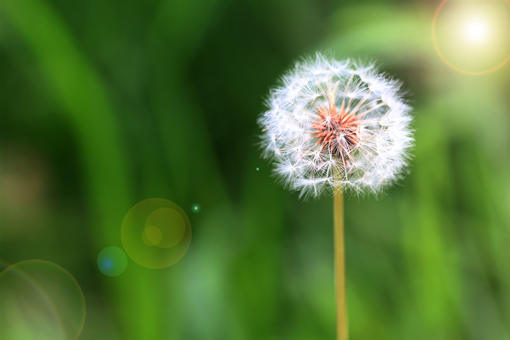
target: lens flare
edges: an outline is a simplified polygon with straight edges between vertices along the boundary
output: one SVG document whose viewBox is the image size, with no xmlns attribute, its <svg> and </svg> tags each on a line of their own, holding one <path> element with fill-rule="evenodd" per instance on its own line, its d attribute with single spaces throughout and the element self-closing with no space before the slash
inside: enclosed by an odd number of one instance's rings
<svg viewBox="0 0 510 340">
<path fill-rule="evenodd" d="M 464 25 L 464 36 L 467 42 L 475 44 L 481 44 L 489 39 L 490 37 L 489 23 L 482 18 L 469 18 Z"/>
<path fill-rule="evenodd" d="M 482 75 L 491 73 L 500 69 L 510 61 L 510 0 L 495 0 L 463 1 L 443 0 L 436 10 L 432 21 L 432 39 L 435 50 L 443 62 L 457 72 L 469 75 Z"/>
<path fill-rule="evenodd" d="M 82 291 L 76 280 L 70 273 L 60 266 L 48 261 L 38 260 L 27 260 L 9 266 L 0 273 L 0 330 L 1 338 L 16 340 L 23 339 L 60 340 L 78 339 L 84 326 L 86 311 L 85 299 Z"/>
<path fill-rule="evenodd" d="M 142 201 L 138 203 L 129 210 L 124 219 L 122 224 L 121 237 L 123 246 L 126 252 L 131 259 L 138 264 L 151 269 L 159 269 L 168 267 L 176 263 L 184 256 L 188 249 L 191 239 L 191 225 L 189 219 L 184 210 L 174 203 L 164 199 L 155 198 Z"/>
<path fill-rule="evenodd" d="M 195 213 L 199 213 L 201 210 L 201 206 L 197 203 L 196 203 L 192 205 L 192 211 Z"/>
<path fill-rule="evenodd" d="M 102 249 L 97 258 L 97 264 L 100 271 L 105 275 L 111 277 L 116 277 L 122 274 L 125 270 L 127 266 L 127 258 L 125 252 L 121 248 L 117 247 L 110 246 Z"/>
</svg>

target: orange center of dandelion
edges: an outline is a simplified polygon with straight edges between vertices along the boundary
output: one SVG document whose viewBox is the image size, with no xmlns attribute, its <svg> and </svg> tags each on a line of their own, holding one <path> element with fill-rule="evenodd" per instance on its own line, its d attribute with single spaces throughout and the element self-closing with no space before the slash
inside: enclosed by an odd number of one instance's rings
<svg viewBox="0 0 510 340">
<path fill-rule="evenodd" d="M 346 110 L 343 103 L 339 112 L 334 105 L 330 103 L 328 108 L 322 107 L 318 109 L 318 114 L 319 118 L 312 124 L 312 134 L 317 140 L 317 144 L 321 146 L 321 150 L 325 150 L 338 157 L 343 159 L 347 158 L 352 150 L 360 143 L 359 132 L 359 117 L 354 113 L 350 113 Z"/>
</svg>

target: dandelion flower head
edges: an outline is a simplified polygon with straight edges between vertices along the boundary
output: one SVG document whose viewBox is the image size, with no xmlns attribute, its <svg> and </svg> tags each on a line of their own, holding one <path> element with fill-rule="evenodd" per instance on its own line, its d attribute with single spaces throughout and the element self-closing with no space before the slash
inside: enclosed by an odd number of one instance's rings
<svg viewBox="0 0 510 340">
<path fill-rule="evenodd" d="M 408 151 L 413 142 L 410 126 L 411 118 L 409 114 L 410 108 L 401 97 L 399 82 L 378 73 L 373 65 L 363 66 L 347 60 L 343 61 L 330 60 L 319 54 L 314 59 L 298 63 L 293 70 L 283 77 L 281 86 L 273 90 L 268 100 L 268 110 L 258 119 L 262 129 L 262 145 L 265 157 L 274 160 L 276 173 L 287 187 L 300 192 L 301 196 L 319 196 L 323 191 L 339 188 L 351 189 L 357 192 L 371 191 L 375 192 L 399 178 L 408 161 Z"/>
</svg>

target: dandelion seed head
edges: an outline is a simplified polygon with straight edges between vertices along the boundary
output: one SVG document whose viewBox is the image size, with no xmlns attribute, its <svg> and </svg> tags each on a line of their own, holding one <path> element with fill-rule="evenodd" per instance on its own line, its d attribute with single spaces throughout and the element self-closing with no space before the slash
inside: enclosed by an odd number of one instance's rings
<svg viewBox="0 0 510 340">
<path fill-rule="evenodd" d="M 263 132 L 261 142 L 264 157 L 274 160 L 275 172 L 286 186 L 299 192 L 301 196 L 318 196 L 325 191 L 340 187 L 358 192 L 376 192 L 398 179 L 407 164 L 408 152 L 414 141 L 412 136 L 410 108 L 400 96 L 400 83 L 378 72 L 373 65 L 363 65 L 346 60 L 342 61 L 331 60 L 318 53 L 314 59 L 298 63 L 291 71 L 282 78 L 282 84 L 272 91 L 267 102 L 268 110 L 258 119 Z"/>
</svg>

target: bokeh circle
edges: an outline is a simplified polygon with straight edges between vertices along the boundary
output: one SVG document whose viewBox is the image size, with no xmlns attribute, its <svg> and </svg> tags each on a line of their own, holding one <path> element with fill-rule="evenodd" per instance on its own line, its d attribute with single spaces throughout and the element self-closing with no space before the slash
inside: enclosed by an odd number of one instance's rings
<svg viewBox="0 0 510 340">
<path fill-rule="evenodd" d="M 98 255 L 97 260 L 97 264 L 100 272 L 107 276 L 112 277 L 116 277 L 122 274 L 125 270 L 127 266 L 127 258 L 125 253 L 120 247 L 109 246 L 102 249 Z"/>
<path fill-rule="evenodd" d="M 151 269 L 159 269 L 168 267 L 178 262 L 186 253 L 190 244 L 192 233 L 190 221 L 184 210 L 174 203 L 168 200 L 159 198 L 151 198 L 138 203 L 131 208 L 126 215 L 122 223 L 121 234 L 121 238 L 123 246 L 126 252 L 131 259 L 138 264 Z"/>
<path fill-rule="evenodd" d="M 86 314 L 86 307 L 84 295 L 77 281 L 67 270 L 52 262 L 41 260 L 27 260 L 9 266 L 0 272 L 0 333 L 3 338 L 13 340 L 24 339 L 61 340 L 77 339 L 83 330 Z"/>
</svg>

